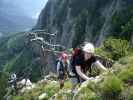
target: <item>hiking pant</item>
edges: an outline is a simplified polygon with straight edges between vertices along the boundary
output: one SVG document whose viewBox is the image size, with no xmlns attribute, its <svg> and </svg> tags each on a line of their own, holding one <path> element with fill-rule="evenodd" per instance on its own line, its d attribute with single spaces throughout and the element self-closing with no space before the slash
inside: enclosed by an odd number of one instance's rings
<svg viewBox="0 0 133 100">
<path fill-rule="evenodd" d="M 84 80 L 80 78 L 78 80 L 78 77 L 72 77 L 70 78 L 72 85 L 76 85 L 80 83 L 81 85 L 84 81 Z"/>
</svg>

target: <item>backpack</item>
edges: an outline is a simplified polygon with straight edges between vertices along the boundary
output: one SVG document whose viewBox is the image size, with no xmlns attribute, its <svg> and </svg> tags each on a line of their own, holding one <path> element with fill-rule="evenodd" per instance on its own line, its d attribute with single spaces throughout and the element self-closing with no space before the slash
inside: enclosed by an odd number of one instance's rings
<svg viewBox="0 0 133 100">
<path fill-rule="evenodd" d="M 57 66 L 60 61 L 61 66 L 62 68 L 63 64 L 62 60 L 64 56 L 65 53 L 65 58 L 67 54 L 64 52 L 60 55 L 59 56 L 57 60 L 56 58 L 55 65 L 55 69 L 57 72 Z M 64 70 L 63 67 L 62 70 Z"/>
<path fill-rule="evenodd" d="M 64 77 L 66 80 L 69 76 L 68 65 L 68 63 L 64 66 L 63 62 L 61 61 L 63 60 L 58 60 L 57 64 L 60 63 L 59 70 L 57 71 L 58 75 L 58 79 L 60 77 Z"/>
<path fill-rule="evenodd" d="M 69 77 L 78 77 L 75 67 L 75 61 L 76 57 L 81 55 L 82 54 L 82 50 L 80 48 L 76 48 L 75 47 L 74 52 L 71 57 L 70 62 L 70 69 L 69 73 L 70 73 Z M 71 75 L 71 73 L 72 73 L 72 74 Z"/>
<path fill-rule="evenodd" d="M 61 59 L 57 59 L 56 64 L 56 70 L 59 62 L 60 63 L 60 67 L 58 71 L 63 73 L 64 74 L 66 72 L 64 71 L 68 69 L 65 69 L 65 67 Z"/>
</svg>

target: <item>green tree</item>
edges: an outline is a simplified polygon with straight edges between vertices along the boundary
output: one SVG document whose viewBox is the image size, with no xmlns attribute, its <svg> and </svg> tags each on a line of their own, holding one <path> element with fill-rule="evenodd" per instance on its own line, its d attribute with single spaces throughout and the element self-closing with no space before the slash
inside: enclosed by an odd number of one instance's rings
<svg viewBox="0 0 133 100">
<path fill-rule="evenodd" d="M 0 100 L 3 100 L 4 98 L 5 93 L 6 94 L 7 83 L 8 79 L 8 74 L 4 72 L 0 72 Z"/>
<path fill-rule="evenodd" d="M 127 21 L 129 22 L 124 26 L 122 28 L 122 33 L 123 33 L 125 38 L 128 40 L 130 39 L 133 33 L 133 17 L 129 20 L 131 21 Z"/>
<path fill-rule="evenodd" d="M 108 39 L 104 41 L 103 46 L 104 44 L 104 49 L 111 54 L 112 58 L 112 59 L 117 60 L 122 57 L 127 55 L 129 50 L 129 44 L 127 40 L 118 39 L 112 38 L 108 38 Z"/>
<path fill-rule="evenodd" d="M 111 24 L 112 26 L 112 35 L 118 37 L 124 37 L 126 34 L 123 36 L 123 34 L 121 34 L 123 29 L 122 30 L 123 26 L 126 26 L 124 25 L 128 26 L 126 25 L 127 23 L 128 22 L 129 22 L 133 15 L 133 11 L 132 13 L 133 9 L 133 7 L 132 6 L 128 6 L 123 9 L 119 11 L 115 12 L 112 18 Z"/>
</svg>

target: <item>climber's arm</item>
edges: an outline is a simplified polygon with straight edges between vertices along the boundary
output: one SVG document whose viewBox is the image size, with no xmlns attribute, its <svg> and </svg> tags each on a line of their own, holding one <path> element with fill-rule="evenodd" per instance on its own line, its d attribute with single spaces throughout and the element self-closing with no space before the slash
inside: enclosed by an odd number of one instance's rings
<svg viewBox="0 0 133 100">
<path fill-rule="evenodd" d="M 77 73 L 81 78 L 85 80 L 89 80 L 89 76 L 88 78 L 81 70 L 81 66 L 76 66 L 76 71 Z"/>
<path fill-rule="evenodd" d="M 106 69 L 99 61 L 96 61 L 95 64 L 97 67 L 105 71 L 107 71 L 107 67 Z"/>
</svg>

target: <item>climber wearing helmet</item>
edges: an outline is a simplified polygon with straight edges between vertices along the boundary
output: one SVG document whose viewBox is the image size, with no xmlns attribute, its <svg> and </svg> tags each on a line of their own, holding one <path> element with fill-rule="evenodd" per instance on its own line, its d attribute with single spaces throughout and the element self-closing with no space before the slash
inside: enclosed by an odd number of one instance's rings
<svg viewBox="0 0 133 100">
<path fill-rule="evenodd" d="M 86 43 L 83 47 L 80 52 L 81 52 L 80 54 L 76 56 L 74 60 L 73 61 L 74 63 L 73 67 L 74 65 L 73 73 L 75 73 L 76 77 L 72 77 L 71 80 L 71 81 L 73 85 L 72 89 L 72 93 L 75 93 L 76 91 L 76 85 L 79 83 L 81 83 L 85 81 L 90 79 L 86 74 L 89 69 L 90 74 L 91 72 L 91 66 L 94 64 L 99 68 L 105 71 L 107 70 L 96 58 L 94 54 L 95 53 L 95 49 L 93 45 L 94 44 L 88 43 Z"/>
<path fill-rule="evenodd" d="M 8 82 L 10 84 L 12 88 L 16 89 L 17 87 L 17 77 L 16 73 L 12 73 Z"/>
<path fill-rule="evenodd" d="M 57 72 L 59 80 L 60 85 L 60 89 L 62 89 L 64 86 L 64 81 L 67 77 L 68 71 L 69 62 L 67 53 L 62 53 L 60 58 L 59 59 L 57 63 Z"/>
</svg>

